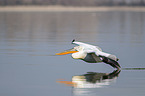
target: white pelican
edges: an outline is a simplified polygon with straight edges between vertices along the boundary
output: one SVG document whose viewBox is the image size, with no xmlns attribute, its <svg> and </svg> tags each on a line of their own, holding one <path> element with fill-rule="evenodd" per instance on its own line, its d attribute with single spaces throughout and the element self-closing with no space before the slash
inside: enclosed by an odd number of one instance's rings
<svg viewBox="0 0 145 96">
<path fill-rule="evenodd" d="M 72 58 L 76 59 L 80 59 L 86 61 L 84 62 L 92 63 L 105 62 L 105 63 L 110 65 L 115 68 L 120 69 L 120 66 L 118 62 L 116 61 L 120 60 L 114 55 L 107 53 L 103 52 L 101 48 L 97 46 L 92 45 L 80 42 L 78 42 L 74 40 L 73 39 L 72 44 L 80 45 L 79 46 L 75 46 L 74 48 L 60 53 L 56 53 L 56 55 L 63 55 L 72 53 Z"/>
</svg>

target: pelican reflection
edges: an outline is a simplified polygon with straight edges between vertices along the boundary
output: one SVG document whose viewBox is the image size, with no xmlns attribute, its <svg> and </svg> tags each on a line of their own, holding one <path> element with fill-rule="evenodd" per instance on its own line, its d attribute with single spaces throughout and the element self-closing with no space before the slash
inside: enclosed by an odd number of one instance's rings
<svg viewBox="0 0 145 96">
<path fill-rule="evenodd" d="M 98 88 L 109 85 L 116 80 L 119 75 L 119 74 L 121 70 L 114 70 L 113 72 L 109 73 L 105 73 L 91 72 L 87 72 L 86 74 L 75 76 L 72 77 L 72 81 L 57 81 L 57 82 L 69 85 L 69 86 L 73 86 L 75 88 Z"/>
</svg>

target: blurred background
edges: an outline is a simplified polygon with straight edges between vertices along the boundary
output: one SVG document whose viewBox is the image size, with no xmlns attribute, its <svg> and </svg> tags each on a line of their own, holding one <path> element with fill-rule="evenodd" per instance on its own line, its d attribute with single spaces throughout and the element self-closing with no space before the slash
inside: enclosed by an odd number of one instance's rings
<svg viewBox="0 0 145 96">
<path fill-rule="evenodd" d="M 145 96 L 145 65 L 144 61 L 145 53 L 145 6 L 145 0 L 0 0 L 0 95 L 3 96 L 50 96 L 107 96 L 105 95 L 114 96 Z M 101 47 L 103 51 L 116 55 L 120 59 L 118 63 L 122 66 L 122 71 L 117 71 L 110 66 L 104 63 L 91 64 L 80 60 L 75 60 L 71 58 L 71 55 L 57 56 L 54 54 L 75 47 L 70 43 L 74 39 Z M 74 84 L 73 82 L 79 83 L 78 87 L 70 86 L 65 86 L 65 84 Z M 85 11 L 94 6 L 95 10 Z M 46 5 L 39 11 L 40 6 L 37 5 Z M 76 10 L 75 7 L 84 9 Z M 75 8 L 70 11 L 69 7 Z M 49 10 L 44 12 L 45 8 Z M 50 10 L 55 8 L 56 11 Z M 53 5 L 61 5 L 60 7 Z M 5 8 L 9 8 L 7 12 Z M 60 10 L 62 6 L 64 9 Z M 35 11 L 31 10 L 35 8 Z"/>
<path fill-rule="evenodd" d="M 145 0 L 0 0 L 0 5 L 4 5 L 2 6 L 9 5 L 57 5 L 72 6 L 144 6 L 145 4 Z"/>
</svg>

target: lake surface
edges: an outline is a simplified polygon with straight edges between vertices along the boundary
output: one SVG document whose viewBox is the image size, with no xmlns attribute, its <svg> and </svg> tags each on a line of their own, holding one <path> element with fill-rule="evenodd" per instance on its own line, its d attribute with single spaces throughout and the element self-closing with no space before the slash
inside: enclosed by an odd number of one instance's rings
<svg viewBox="0 0 145 96">
<path fill-rule="evenodd" d="M 109 11 L 103 12 L 98 12 L 1 12 L 0 15 L 0 95 L 3 96 L 117 96 L 145 96 L 145 62 L 144 64 L 145 56 L 145 12 Z M 91 44 L 100 46 L 103 50 L 103 51 L 114 54 L 120 59 L 119 62 L 122 68 L 122 70 L 118 72 L 108 65 L 103 63 L 93 64 L 89 64 L 83 61 L 79 60 L 75 60 L 71 58 L 71 55 L 55 56 L 55 52 L 56 53 L 69 49 L 75 46 L 70 43 L 74 39 Z M 81 86 L 73 86 L 72 81 L 75 81 L 76 83 L 80 83 Z"/>
</svg>

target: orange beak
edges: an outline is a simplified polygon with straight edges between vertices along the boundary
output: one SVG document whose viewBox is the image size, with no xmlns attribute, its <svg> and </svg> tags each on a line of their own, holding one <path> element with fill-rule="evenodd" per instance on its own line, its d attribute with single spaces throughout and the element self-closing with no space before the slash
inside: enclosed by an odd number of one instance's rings
<svg viewBox="0 0 145 96">
<path fill-rule="evenodd" d="M 56 81 L 56 82 L 68 85 L 68 86 L 72 86 L 72 87 L 76 86 L 76 83 L 75 83 L 71 81 Z"/>
<path fill-rule="evenodd" d="M 64 55 L 74 53 L 79 52 L 74 49 L 71 49 L 60 53 L 56 53 L 56 55 Z"/>
</svg>

